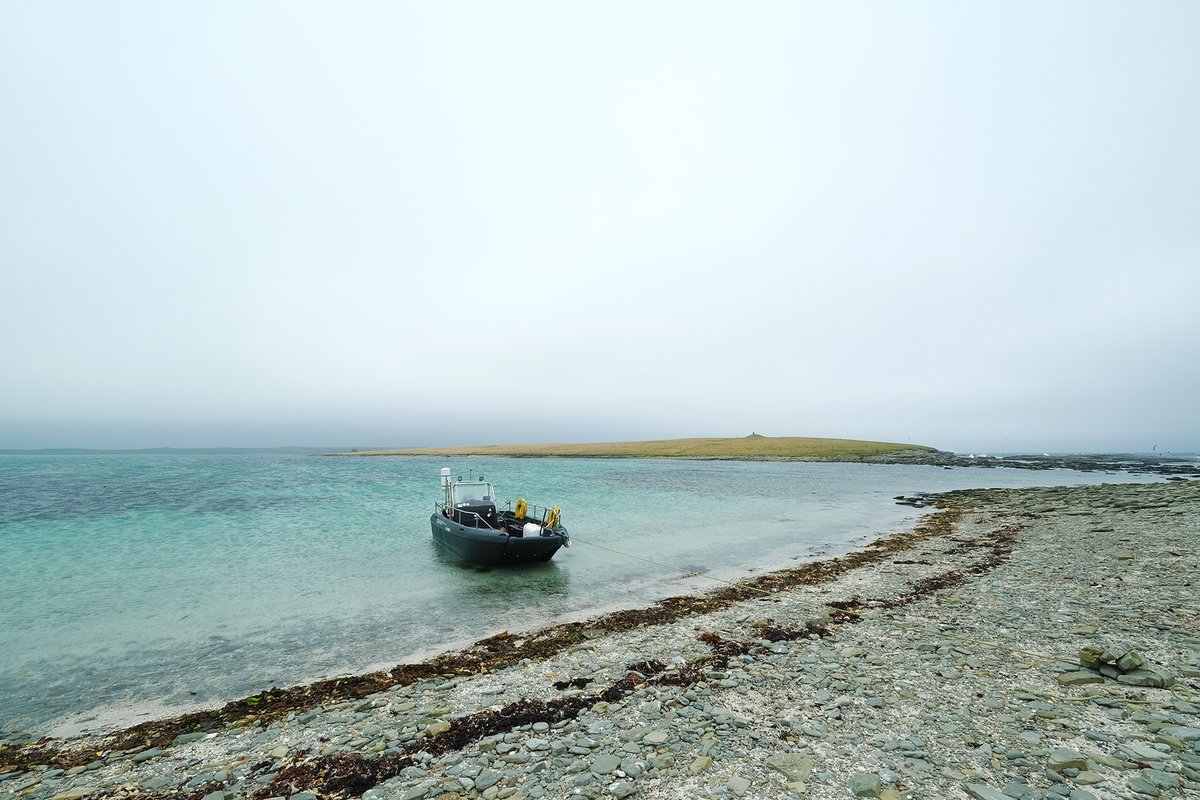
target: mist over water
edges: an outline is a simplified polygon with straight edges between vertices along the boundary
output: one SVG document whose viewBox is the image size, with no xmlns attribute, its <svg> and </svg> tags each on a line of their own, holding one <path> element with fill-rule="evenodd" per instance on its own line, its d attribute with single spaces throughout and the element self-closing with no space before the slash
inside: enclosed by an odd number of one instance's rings
<svg viewBox="0 0 1200 800">
<path fill-rule="evenodd" d="M 873 465 L 649 460 L 346 458 L 282 455 L 112 455 L 0 456 L 0 729 L 47 731 L 69 716 L 75 729 L 105 722 L 134 722 L 143 707 L 162 713 L 221 702 L 269 688 L 418 658 L 504 630 L 520 630 L 715 587 L 719 581 L 847 550 L 912 523 L 920 512 L 893 504 L 893 495 L 957 488 L 1151 480 L 1144 476 Z M 547 563 L 518 569 L 482 570 L 459 564 L 432 543 L 429 526 L 442 465 L 492 481 L 500 498 L 560 505 L 575 544 Z"/>
</svg>

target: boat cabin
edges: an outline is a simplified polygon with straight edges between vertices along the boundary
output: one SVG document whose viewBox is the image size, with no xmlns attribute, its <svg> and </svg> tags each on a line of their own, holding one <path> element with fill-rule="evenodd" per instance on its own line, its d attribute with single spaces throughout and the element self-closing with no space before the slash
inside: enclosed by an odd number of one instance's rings
<svg viewBox="0 0 1200 800">
<path fill-rule="evenodd" d="M 496 501 L 492 485 L 485 481 L 463 481 L 459 480 L 446 486 L 447 495 L 446 508 L 452 520 L 466 527 L 495 529 L 498 527 Z"/>
</svg>

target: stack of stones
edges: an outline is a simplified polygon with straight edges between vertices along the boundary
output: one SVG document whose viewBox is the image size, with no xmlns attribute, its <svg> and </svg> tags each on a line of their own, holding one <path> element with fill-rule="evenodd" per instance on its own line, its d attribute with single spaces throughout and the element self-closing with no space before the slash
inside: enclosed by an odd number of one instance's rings
<svg viewBox="0 0 1200 800">
<path fill-rule="evenodd" d="M 1078 685 L 1090 683 L 1101 683 L 1106 677 L 1131 686 L 1158 688 L 1167 688 L 1175 684 L 1175 678 L 1163 670 L 1148 665 L 1142 655 L 1128 643 L 1121 643 L 1104 648 L 1089 646 L 1079 650 L 1079 663 L 1085 669 L 1060 675 L 1057 680 L 1064 685 Z"/>
</svg>

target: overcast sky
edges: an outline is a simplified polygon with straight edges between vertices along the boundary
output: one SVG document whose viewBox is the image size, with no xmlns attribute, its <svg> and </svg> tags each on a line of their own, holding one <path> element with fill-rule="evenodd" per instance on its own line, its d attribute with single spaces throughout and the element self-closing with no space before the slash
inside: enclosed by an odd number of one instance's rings
<svg viewBox="0 0 1200 800">
<path fill-rule="evenodd" d="M 882 439 L 967 451 L 1200 449 L 1200 2 L 590 3 L 0 2 L 0 447 L 423 445 L 767 434 Z"/>
</svg>

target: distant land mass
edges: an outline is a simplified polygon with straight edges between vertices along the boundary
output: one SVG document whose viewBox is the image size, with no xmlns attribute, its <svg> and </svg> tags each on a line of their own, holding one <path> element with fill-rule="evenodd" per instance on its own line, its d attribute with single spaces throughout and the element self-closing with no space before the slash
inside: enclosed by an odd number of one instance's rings
<svg viewBox="0 0 1200 800">
<path fill-rule="evenodd" d="M 917 453 L 935 453 L 934 448 L 918 445 L 844 439 L 797 437 L 771 437 L 752 434 L 742 438 L 686 438 L 627 442 L 482 445 L 465 447 L 435 448 L 415 448 L 343 452 L 334 455 L 361 456 L 447 456 L 568 457 L 615 458 L 669 458 L 747 460 L 809 460 L 854 461 L 910 451 Z"/>
</svg>

